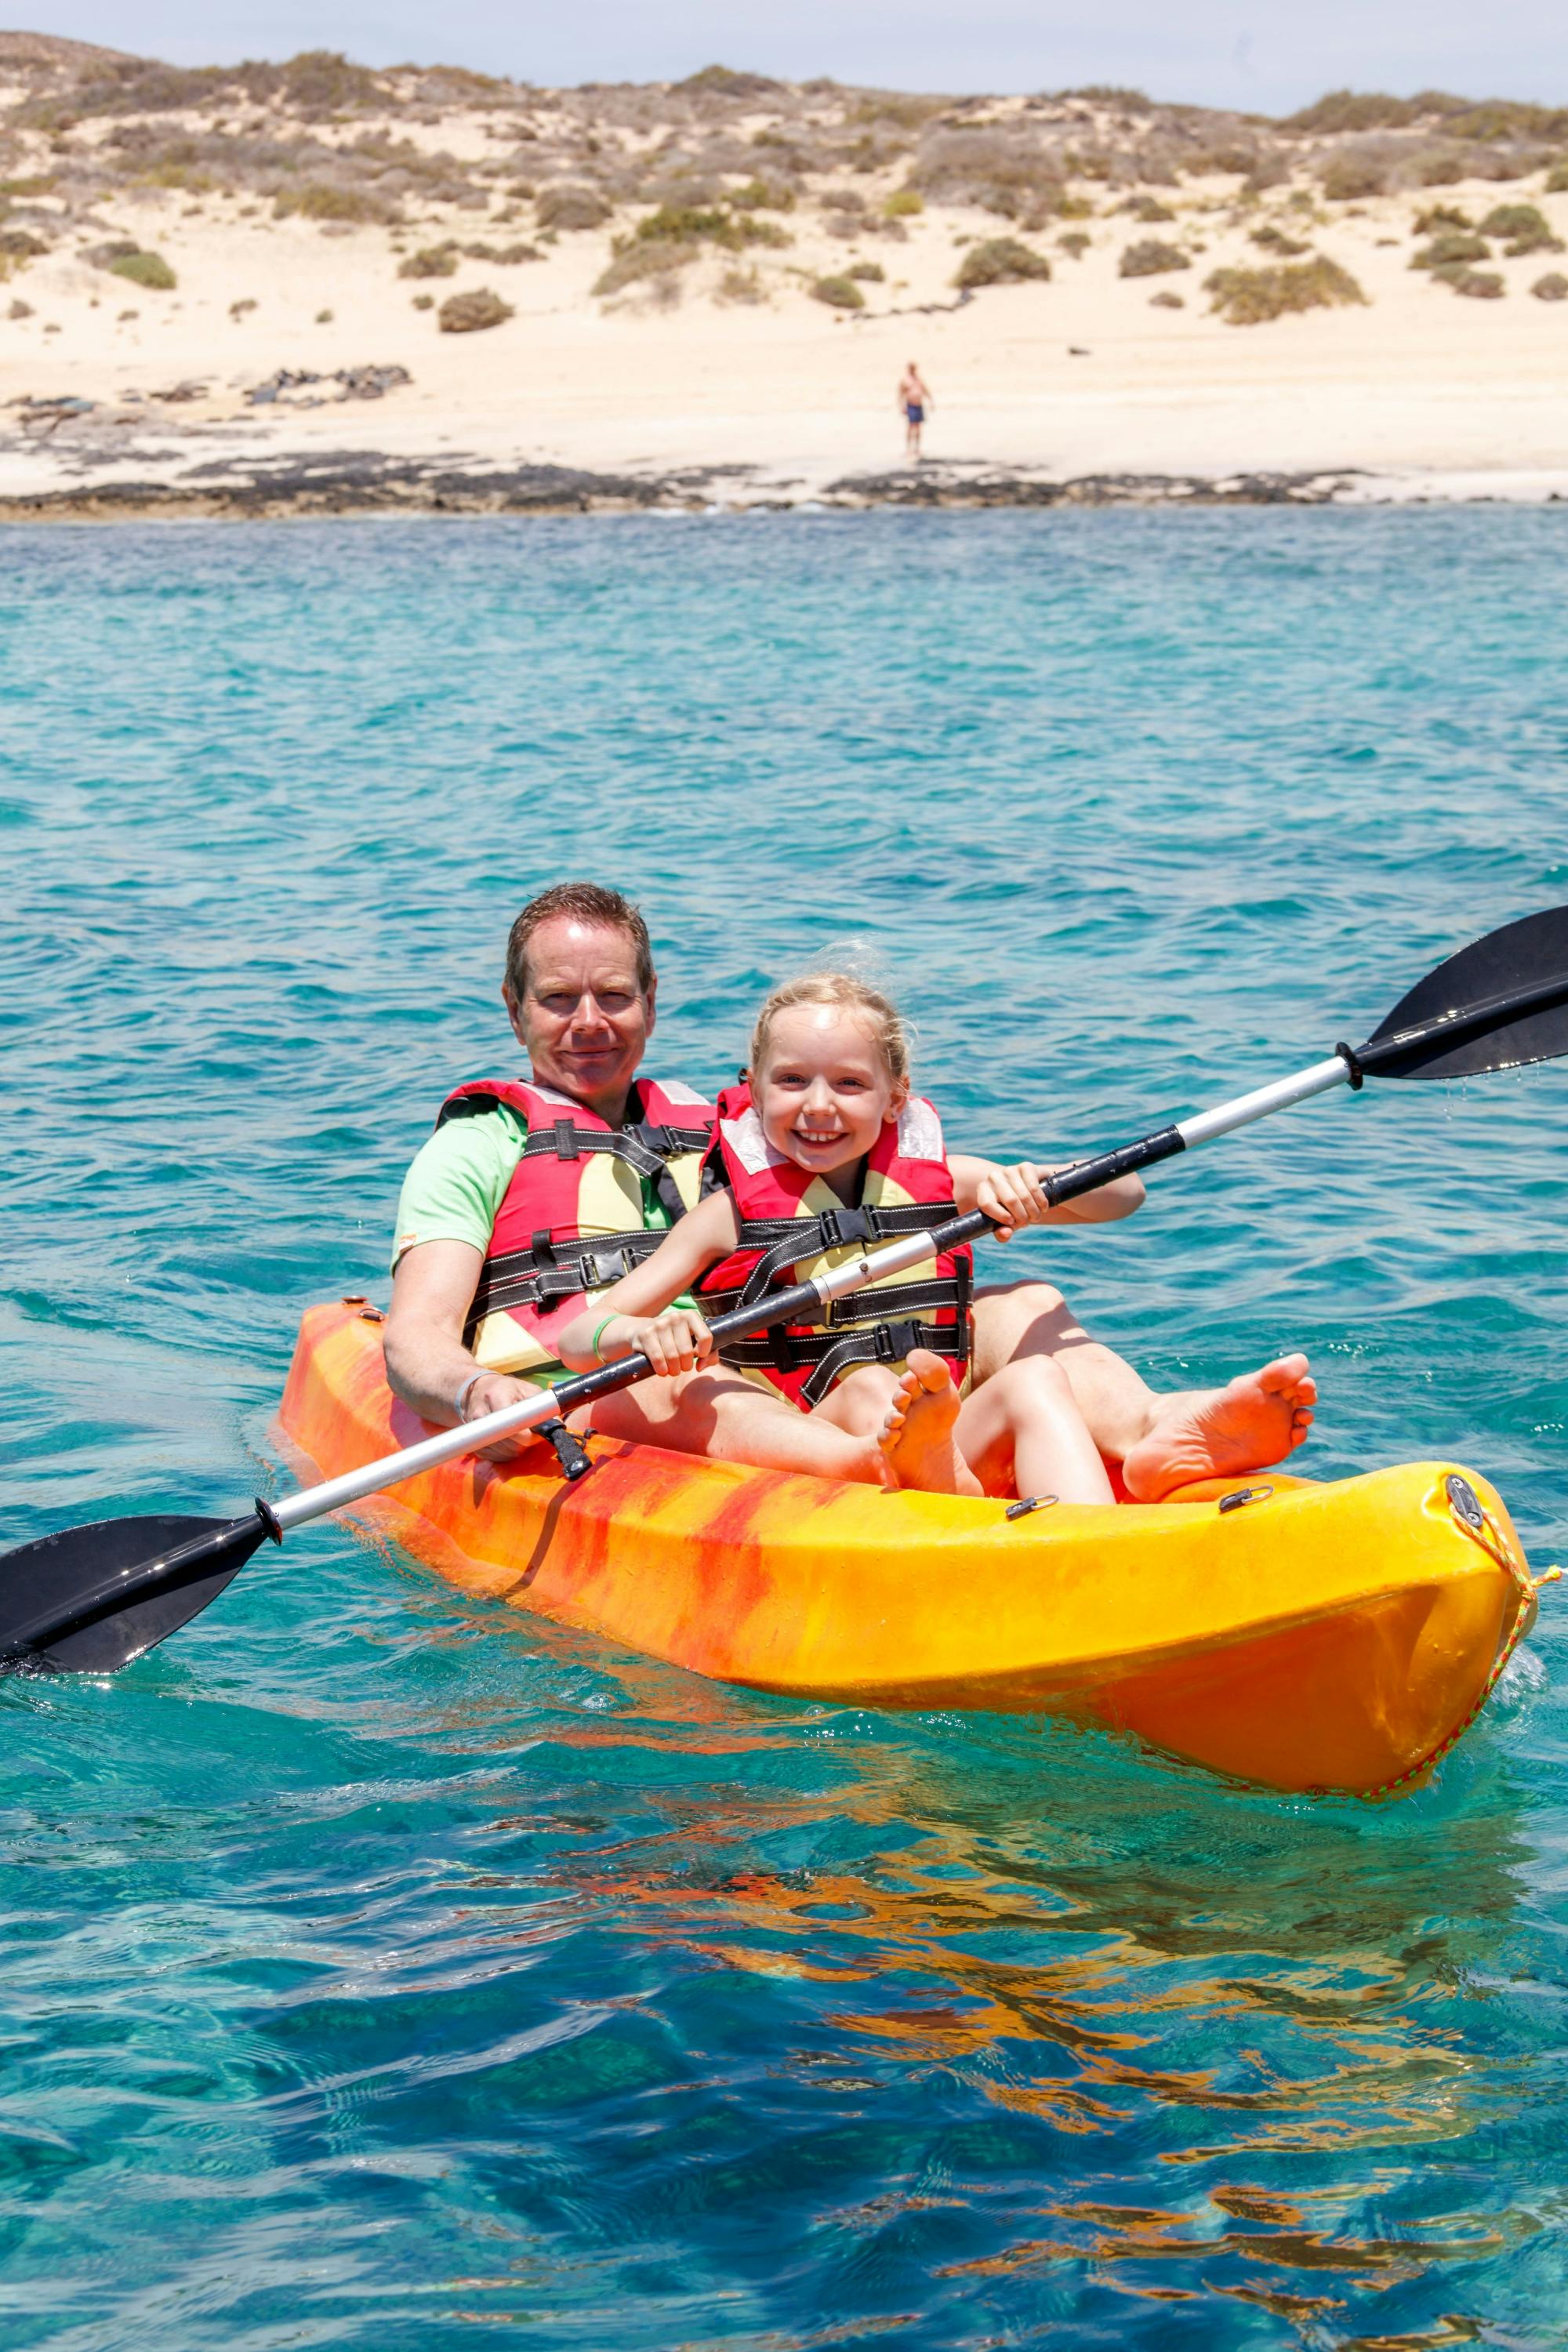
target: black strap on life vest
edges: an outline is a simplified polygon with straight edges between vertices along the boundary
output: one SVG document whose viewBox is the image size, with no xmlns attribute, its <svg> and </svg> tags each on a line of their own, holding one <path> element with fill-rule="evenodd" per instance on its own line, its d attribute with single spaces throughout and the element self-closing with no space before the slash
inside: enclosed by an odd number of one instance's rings
<svg viewBox="0 0 1568 2352">
<path fill-rule="evenodd" d="M 748 1276 L 737 1304 L 748 1307 L 763 1297 L 779 1275 L 805 1258 L 854 1243 L 869 1243 L 933 1230 L 957 1213 L 955 1202 L 830 1210 L 810 1219 L 784 1218 L 748 1220 L 739 1223 L 736 1245 L 739 1251 L 760 1250 L 763 1254 Z"/>
<path fill-rule="evenodd" d="M 684 1129 L 663 1123 L 643 1122 L 633 1128 L 616 1131 L 576 1127 L 569 1118 L 561 1118 L 547 1129 L 531 1130 L 522 1147 L 522 1157 L 552 1156 L 566 1162 L 595 1154 L 613 1156 L 633 1168 L 639 1176 L 656 1178 L 674 1157 L 700 1154 L 707 1147 L 710 1134 L 706 1129 Z"/>
<path fill-rule="evenodd" d="M 864 1363 L 902 1361 L 916 1346 L 966 1365 L 970 1360 L 972 1272 L 967 1259 L 960 1259 L 952 1278 L 891 1286 L 852 1295 L 828 1308 L 833 1319 L 826 1328 L 786 1331 L 776 1327 L 721 1345 L 721 1360 L 739 1369 L 796 1370 L 808 1364 L 814 1368 L 800 1393 L 809 1406 L 820 1402 L 842 1372 Z M 919 1321 L 921 1316 L 954 1309 L 955 1322 L 943 1325 Z"/>
<path fill-rule="evenodd" d="M 652 1255 L 665 1236 L 663 1231 L 638 1230 L 553 1241 L 547 1230 L 533 1234 L 528 1247 L 490 1257 L 484 1264 L 468 1312 L 467 1335 L 471 1336 L 488 1315 L 521 1307 L 548 1308 L 571 1297 L 616 1282 Z"/>
</svg>

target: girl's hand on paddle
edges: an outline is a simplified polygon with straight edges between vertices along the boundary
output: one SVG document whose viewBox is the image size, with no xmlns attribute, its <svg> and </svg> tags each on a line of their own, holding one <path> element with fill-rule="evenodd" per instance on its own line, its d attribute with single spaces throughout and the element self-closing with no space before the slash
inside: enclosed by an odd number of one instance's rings
<svg viewBox="0 0 1568 2352">
<path fill-rule="evenodd" d="M 601 1352 L 616 1357 L 640 1351 L 646 1354 L 658 1375 L 673 1378 L 709 1360 L 712 1352 L 712 1336 L 704 1318 L 694 1310 L 672 1307 L 655 1318 L 619 1317 L 601 1342 Z"/>
<path fill-rule="evenodd" d="M 1047 1222 L 1052 1206 L 1044 1191 L 1039 1171 L 1031 1162 L 1006 1166 L 991 1166 L 981 1178 L 976 1188 L 975 1205 L 995 1222 L 995 1238 L 1005 1243 L 1022 1226 Z"/>
</svg>

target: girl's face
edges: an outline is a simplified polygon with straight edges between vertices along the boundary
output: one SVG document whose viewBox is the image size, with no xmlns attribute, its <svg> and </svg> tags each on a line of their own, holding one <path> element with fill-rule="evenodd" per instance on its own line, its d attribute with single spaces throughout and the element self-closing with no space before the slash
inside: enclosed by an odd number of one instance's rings
<svg viewBox="0 0 1568 2352">
<path fill-rule="evenodd" d="M 871 1149 L 885 1120 L 897 1116 L 907 1098 L 907 1088 L 893 1078 L 883 1055 L 862 1019 L 847 1008 L 805 1004 L 784 1008 L 770 1024 L 763 1062 L 752 1076 L 753 1097 L 767 1141 L 797 1165 L 814 1173 L 826 1175 L 862 1159 Z"/>
</svg>

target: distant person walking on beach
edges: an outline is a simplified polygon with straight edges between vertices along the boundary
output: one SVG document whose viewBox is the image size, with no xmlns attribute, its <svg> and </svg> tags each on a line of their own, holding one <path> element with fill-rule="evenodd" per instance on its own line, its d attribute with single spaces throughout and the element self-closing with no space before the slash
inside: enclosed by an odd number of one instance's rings
<svg viewBox="0 0 1568 2352">
<path fill-rule="evenodd" d="M 899 387 L 898 403 L 907 421 L 906 455 L 909 462 L 919 462 L 921 457 L 921 431 L 928 414 L 934 406 L 931 393 L 921 373 L 917 362 L 911 360 L 907 365 Z"/>
</svg>

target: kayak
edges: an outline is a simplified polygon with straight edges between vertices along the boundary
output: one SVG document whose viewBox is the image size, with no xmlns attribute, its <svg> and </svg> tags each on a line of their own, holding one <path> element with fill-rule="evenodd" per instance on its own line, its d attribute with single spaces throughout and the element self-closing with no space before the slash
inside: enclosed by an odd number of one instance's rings
<svg viewBox="0 0 1568 2352">
<path fill-rule="evenodd" d="M 593 1437 L 591 1474 L 569 1485 L 543 1446 L 514 1464 L 460 1457 L 352 1506 L 352 1515 L 459 1587 L 704 1675 L 768 1692 L 885 1708 L 1038 1711 L 1102 1725 L 1225 1775 L 1282 1790 L 1381 1794 L 1415 1784 L 1473 1719 L 1535 1615 L 1535 1586 L 1505 1507 L 1487 1480 L 1447 1462 L 1415 1462 L 1324 1484 L 1273 1471 L 1191 1486 L 1161 1505 L 1016 1507 L 999 1500 L 914 1494 L 732 1465 Z M 387 1390 L 376 1311 L 350 1299 L 305 1313 L 276 1433 L 300 1474 L 335 1476 L 413 1443 L 429 1428 Z"/>
</svg>

